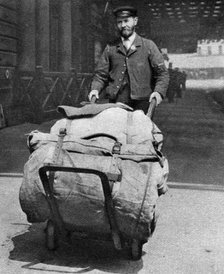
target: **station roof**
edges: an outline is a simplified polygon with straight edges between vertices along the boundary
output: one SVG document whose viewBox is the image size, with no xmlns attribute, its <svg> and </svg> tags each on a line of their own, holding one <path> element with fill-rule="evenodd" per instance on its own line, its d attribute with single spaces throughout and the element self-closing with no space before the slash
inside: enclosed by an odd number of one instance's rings
<svg viewBox="0 0 224 274">
<path fill-rule="evenodd" d="M 144 5 L 149 7 L 149 12 L 151 20 L 155 21 L 160 20 L 165 18 L 171 20 L 177 21 L 181 23 L 191 21 L 192 19 L 203 20 L 209 20 L 214 19 L 218 21 L 222 19 L 224 10 L 224 4 L 222 0 L 180 0 L 182 1 L 174 0 L 145 0 Z"/>
<path fill-rule="evenodd" d="M 140 20 L 139 21 L 139 27 L 140 33 L 148 37 L 155 39 L 159 46 L 167 48 L 172 52 L 179 52 L 188 53 L 196 51 L 197 43 L 198 40 L 207 39 L 214 39 L 216 40 L 224 38 L 224 0 L 110 0 L 112 6 L 127 4 L 131 4 L 137 8 Z"/>
</svg>

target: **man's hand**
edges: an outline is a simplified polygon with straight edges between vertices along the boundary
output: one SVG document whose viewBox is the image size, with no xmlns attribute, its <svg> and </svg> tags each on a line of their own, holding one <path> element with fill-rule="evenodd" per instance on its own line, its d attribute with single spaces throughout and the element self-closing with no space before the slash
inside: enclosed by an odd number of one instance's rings
<svg viewBox="0 0 224 274">
<path fill-rule="evenodd" d="M 149 102 L 151 102 L 154 97 L 156 100 L 156 106 L 158 106 L 162 101 L 162 97 L 159 92 L 153 92 L 150 96 Z"/>
<path fill-rule="evenodd" d="M 88 98 L 90 102 L 92 98 L 94 95 L 98 100 L 99 98 L 99 91 L 97 90 L 93 90 L 89 93 Z"/>
</svg>

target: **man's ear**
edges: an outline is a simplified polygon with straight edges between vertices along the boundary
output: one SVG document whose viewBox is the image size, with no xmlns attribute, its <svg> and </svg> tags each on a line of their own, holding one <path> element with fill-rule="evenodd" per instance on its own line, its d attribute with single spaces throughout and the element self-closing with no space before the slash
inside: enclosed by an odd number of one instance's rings
<svg viewBox="0 0 224 274">
<path fill-rule="evenodd" d="M 138 17 L 134 17 L 134 21 L 135 27 L 137 25 L 138 21 Z"/>
</svg>

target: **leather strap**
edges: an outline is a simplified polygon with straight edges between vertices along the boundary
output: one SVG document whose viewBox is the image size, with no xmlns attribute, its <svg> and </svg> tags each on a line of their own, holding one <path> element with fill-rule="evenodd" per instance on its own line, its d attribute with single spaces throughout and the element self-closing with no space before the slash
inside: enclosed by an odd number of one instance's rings
<svg viewBox="0 0 224 274">
<path fill-rule="evenodd" d="M 131 111 L 127 112 L 127 128 L 126 143 L 128 144 L 132 144 L 131 128 L 133 125 L 133 112 L 129 112 Z"/>
</svg>

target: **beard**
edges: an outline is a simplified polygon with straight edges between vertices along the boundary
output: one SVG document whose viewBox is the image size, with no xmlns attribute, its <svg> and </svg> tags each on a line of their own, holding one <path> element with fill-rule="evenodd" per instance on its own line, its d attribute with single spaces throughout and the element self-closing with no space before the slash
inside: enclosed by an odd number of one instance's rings
<svg viewBox="0 0 224 274">
<path fill-rule="evenodd" d="M 122 37 L 126 39 L 131 36 L 134 32 L 135 31 L 135 27 L 134 26 L 132 27 L 127 27 L 120 30 L 119 32 Z"/>
</svg>

